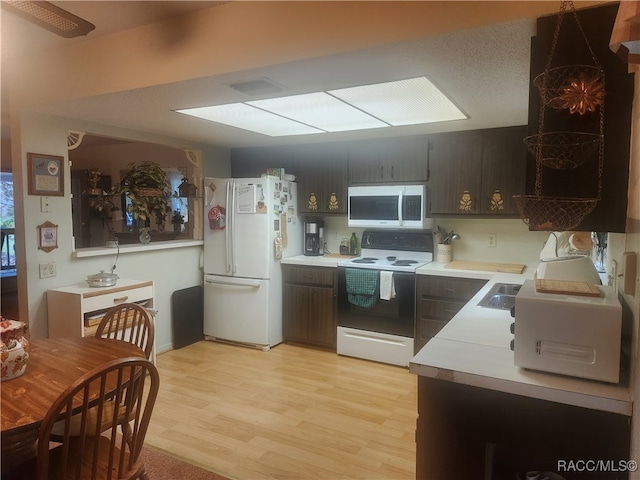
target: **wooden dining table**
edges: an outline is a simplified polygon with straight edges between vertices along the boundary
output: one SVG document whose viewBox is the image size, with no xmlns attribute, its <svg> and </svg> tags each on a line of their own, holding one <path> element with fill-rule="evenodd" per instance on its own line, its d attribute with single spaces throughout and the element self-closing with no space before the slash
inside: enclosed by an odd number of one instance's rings
<svg viewBox="0 0 640 480">
<path fill-rule="evenodd" d="M 30 355 L 25 372 L 22 376 L 0 383 L 1 402 L 0 406 L 2 466 L 3 471 L 21 463 L 34 455 L 39 428 L 47 412 L 56 399 L 76 380 L 85 373 L 113 359 L 129 357 L 138 357 L 145 358 L 144 352 L 135 345 L 119 340 L 90 337 L 75 337 L 71 338 L 49 338 L 30 342 Z"/>
</svg>

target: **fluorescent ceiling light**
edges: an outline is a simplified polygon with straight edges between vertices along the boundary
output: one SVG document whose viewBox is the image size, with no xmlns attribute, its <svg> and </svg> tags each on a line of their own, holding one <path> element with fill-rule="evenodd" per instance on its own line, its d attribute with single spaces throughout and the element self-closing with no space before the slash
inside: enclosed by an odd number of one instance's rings
<svg viewBox="0 0 640 480">
<path fill-rule="evenodd" d="M 363 112 L 324 92 L 315 93 L 247 102 L 248 104 L 306 124 L 311 125 L 329 132 L 333 132 L 388 127 L 389 125 Z"/>
<path fill-rule="evenodd" d="M 469 118 L 463 113 L 425 77 L 412 79 L 298 95 L 224 105 L 177 110 L 177 112 L 271 136 L 297 135 L 379 128 L 465 119 Z"/>
<path fill-rule="evenodd" d="M 233 104 L 177 110 L 177 112 L 198 117 L 207 120 L 228 125 L 247 130 L 271 136 L 299 135 L 306 134 L 323 133 L 323 131 L 312 127 L 248 105 L 240 103 Z"/>
<path fill-rule="evenodd" d="M 420 77 L 412 79 L 329 91 L 330 94 L 395 126 L 437 122 L 464 119 L 468 118 L 452 102 L 425 77 Z"/>
</svg>

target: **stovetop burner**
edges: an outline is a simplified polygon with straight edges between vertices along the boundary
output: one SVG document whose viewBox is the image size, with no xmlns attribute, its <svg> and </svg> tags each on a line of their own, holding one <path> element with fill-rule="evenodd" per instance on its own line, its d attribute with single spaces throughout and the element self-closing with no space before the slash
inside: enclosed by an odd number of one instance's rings
<svg viewBox="0 0 640 480">
<path fill-rule="evenodd" d="M 433 253 L 432 233 L 428 231 L 418 231 L 414 232 L 402 231 L 378 231 L 368 230 L 362 234 L 361 257 L 339 261 L 338 266 L 348 267 L 395 271 L 400 272 L 414 272 L 419 267 L 432 261 Z"/>
<path fill-rule="evenodd" d="M 357 258 L 352 260 L 353 263 L 361 263 L 372 264 L 376 263 L 379 259 L 375 257 L 363 257 L 361 258 Z"/>
<path fill-rule="evenodd" d="M 397 266 L 408 266 L 419 262 L 415 260 L 401 259 L 399 260 L 395 260 L 392 264 L 392 265 Z"/>
</svg>

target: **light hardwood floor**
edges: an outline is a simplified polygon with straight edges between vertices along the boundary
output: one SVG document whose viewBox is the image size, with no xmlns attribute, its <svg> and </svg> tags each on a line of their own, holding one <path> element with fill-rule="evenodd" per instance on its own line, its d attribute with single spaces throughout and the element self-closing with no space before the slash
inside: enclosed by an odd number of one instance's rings
<svg viewBox="0 0 640 480">
<path fill-rule="evenodd" d="M 283 343 L 267 352 L 207 341 L 202 341 L 184 348 L 163 353 L 156 358 L 161 380 L 160 392 L 146 439 L 147 444 L 172 452 L 194 463 L 236 479 L 405 479 L 415 479 L 415 429 L 417 413 L 417 379 L 408 369 L 340 356 L 334 353 Z"/>
</svg>

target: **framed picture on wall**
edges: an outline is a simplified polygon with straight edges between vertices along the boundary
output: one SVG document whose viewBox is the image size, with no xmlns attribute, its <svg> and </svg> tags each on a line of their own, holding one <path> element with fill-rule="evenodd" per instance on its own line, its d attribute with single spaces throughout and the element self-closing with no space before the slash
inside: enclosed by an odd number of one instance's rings
<svg viewBox="0 0 640 480">
<path fill-rule="evenodd" d="M 28 195 L 55 196 L 64 196 L 64 157 L 32 153 L 27 153 L 28 175 Z"/>
<path fill-rule="evenodd" d="M 39 234 L 39 240 L 38 249 L 46 251 L 44 252 L 49 252 L 58 247 L 58 239 L 57 235 L 58 231 L 58 226 L 48 221 L 38 226 Z"/>
</svg>

